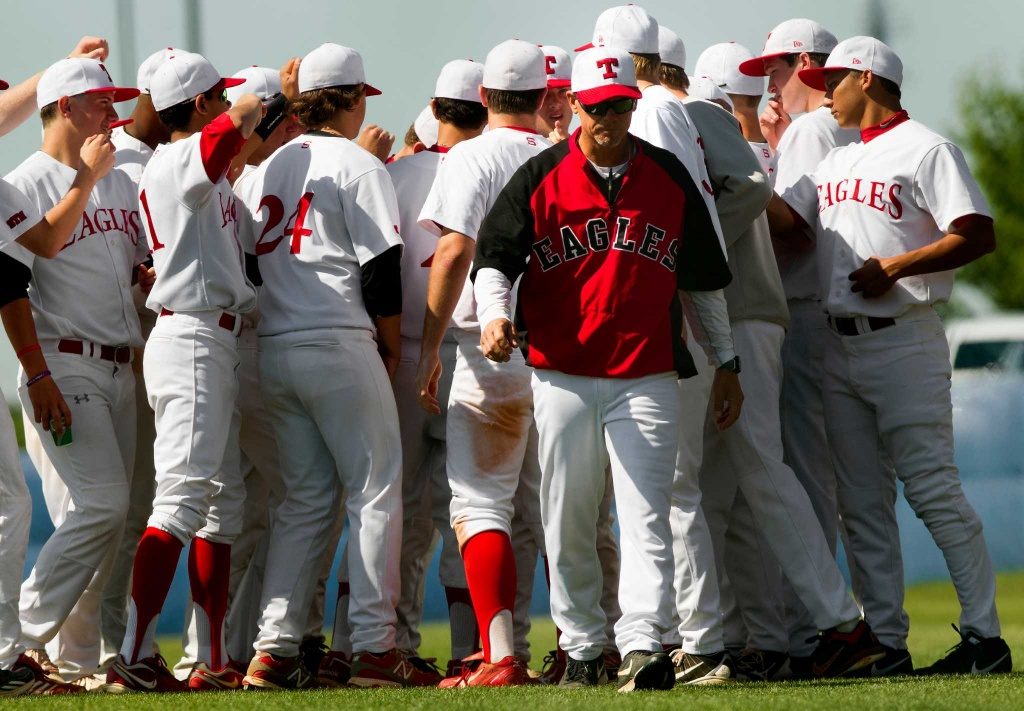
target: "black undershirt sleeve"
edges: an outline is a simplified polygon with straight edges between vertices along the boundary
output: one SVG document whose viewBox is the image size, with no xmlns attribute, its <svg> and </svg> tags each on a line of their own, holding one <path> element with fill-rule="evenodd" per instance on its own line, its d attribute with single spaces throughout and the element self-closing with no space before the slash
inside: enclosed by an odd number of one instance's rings
<svg viewBox="0 0 1024 711">
<path fill-rule="evenodd" d="M 372 319 L 398 315 L 402 313 L 401 252 L 401 246 L 395 245 L 362 265 L 361 272 L 362 293 L 366 310 Z"/>
<path fill-rule="evenodd" d="M 4 252 L 0 252 L 0 308 L 21 298 L 27 298 L 27 290 L 31 277 L 31 269 Z"/>
</svg>

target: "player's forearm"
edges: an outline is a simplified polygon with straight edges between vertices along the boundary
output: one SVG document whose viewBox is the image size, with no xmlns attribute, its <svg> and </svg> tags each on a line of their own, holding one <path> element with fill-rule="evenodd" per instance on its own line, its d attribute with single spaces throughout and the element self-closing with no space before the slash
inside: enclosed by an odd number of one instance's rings
<svg viewBox="0 0 1024 711">
<path fill-rule="evenodd" d="M 6 135 L 16 128 L 30 117 L 36 111 L 36 90 L 38 82 L 42 74 L 39 73 L 0 94 L 0 136 Z"/>
<path fill-rule="evenodd" d="M 38 346 L 38 339 L 29 299 L 25 297 L 11 302 L 0 308 L 0 313 L 7 336 L 26 374 L 30 377 L 41 372 L 47 368 L 45 358 L 41 350 Z"/>
<path fill-rule="evenodd" d="M 401 352 L 401 340 L 400 333 L 401 315 L 378 317 L 375 321 L 377 333 L 378 350 L 386 364 L 391 361 L 397 362 Z"/>
<path fill-rule="evenodd" d="M 813 243 L 808 236 L 808 227 L 805 221 L 777 194 L 773 193 L 765 211 L 768 219 L 771 236 L 777 242 L 789 248 L 804 251 L 813 247 Z"/>
<path fill-rule="evenodd" d="M 80 172 L 63 198 L 46 213 L 42 220 L 16 240 L 25 248 L 37 255 L 46 258 L 53 258 L 59 253 L 81 220 L 96 181 L 91 175 Z"/>
<path fill-rule="evenodd" d="M 897 279 L 955 269 L 963 266 L 994 250 L 996 242 L 992 221 L 986 218 L 978 217 L 960 229 L 956 228 L 935 242 L 920 248 L 882 261 L 887 271 Z"/>
<path fill-rule="evenodd" d="M 462 234 L 450 231 L 443 231 L 434 255 L 428 279 L 427 301 L 422 341 L 422 352 L 438 352 L 459 300 L 472 264 L 475 251 L 475 244 L 473 240 Z"/>
<path fill-rule="evenodd" d="M 507 276 L 499 270 L 487 267 L 479 269 L 476 273 L 474 281 L 474 294 L 477 304 L 477 315 L 479 323 L 483 326 L 496 319 L 512 320 L 511 307 L 511 283 Z"/>
<path fill-rule="evenodd" d="M 687 317 L 696 340 L 706 350 L 710 350 L 713 355 L 712 360 L 716 366 L 731 360 L 736 354 L 734 345 L 726 300 L 722 289 L 711 291 L 685 291 L 681 292 Z"/>
</svg>

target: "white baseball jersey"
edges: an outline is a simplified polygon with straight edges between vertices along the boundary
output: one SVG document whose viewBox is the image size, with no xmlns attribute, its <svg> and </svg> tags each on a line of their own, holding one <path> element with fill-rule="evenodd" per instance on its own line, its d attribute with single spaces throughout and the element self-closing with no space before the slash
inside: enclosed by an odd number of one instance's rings
<svg viewBox="0 0 1024 711">
<path fill-rule="evenodd" d="M 643 96 L 638 102 L 630 124 L 630 133 L 656 146 L 670 151 L 683 163 L 697 186 L 703 188 L 702 193 L 724 253 L 726 248 L 715 204 L 713 190 L 704 159 L 703 147 L 700 135 L 686 111 L 684 103 L 662 85 L 652 85 L 642 90 Z"/>
<path fill-rule="evenodd" d="M 321 328 L 353 328 L 376 332 L 362 297 L 361 266 L 403 241 L 399 234 L 398 209 L 392 182 L 381 162 L 346 138 L 318 133 L 307 133 L 294 138 L 256 168 L 243 187 L 246 204 L 252 214 L 256 239 L 255 248 L 264 284 L 261 290 L 259 335 L 264 336 Z"/>
<path fill-rule="evenodd" d="M 157 313 L 163 308 L 177 312 L 225 311 L 244 314 L 255 305 L 255 290 L 245 275 L 239 232 L 248 222 L 239 218 L 237 200 L 225 176 L 230 163 L 245 140 L 225 113 L 213 121 L 200 132 L 176 142 L 159 146 L 144 171 L 139 193 L 144 225 L 152 250 L 157 279 L 146 305 Z"/>
<path fill-rule="evenodd" d="M 462 142 L 451 148 L 440 164 L 437 175 L 419 217 L 419 224 L 433 235 L 441 235 L 441 227 L 461 233 L 474 240 L 484 219 L 503 188 L 522 164 L 552 144 L 534 130 L 514 127 L 499 127 L 485 132 L 481 136 Z M 479 330 L 473 287 L 468 277 L 453 316 L 453 322 L 456 327 L 471 331 Z"/>
<path fill-rule="evenodd" d="M 5 180 L 0 179 L 0 224 L 0 248 L 5 248 L 9 244 L 13 242 L 41 220 L 42 216 L 29 199 L 20 191 Z"/>
<path fill-rule="evenodd" d="M 909 119 L 868 140 L 832 150 L 812 174 L 792 185 L 782 196 L 811 225 L 816 225 L 818 266 L 825 310 L 835 316 L 897 317 L 914 305 L 931 305 L 948 299 L 953 283 L 953 271 L 901 278 L 885 296 L 869 299 L 851 291 L 848 275 L 857 269 L 870 257 L 890 257 L 929 245 L 947 233 L 956 219 L 973 214 L 991 216 L 990 210 L 958 147 L 919 123 Z"/>
<path fill-rule="evenodd" d="M 18 245 L 11 246 L 9 251 L 33 270 L 29 291 L 39 339 L 75 338 L 103 345 L 142 345 L 141 331 L 131 292 L 134 267 L 146 260 L 149 249 L 140 229 L 140 218 L 135 186 L 124 172 L 112 169 L 94 188 L 78 225 L 58 255 L 52 259 L 36 259 L 32 253 Z M 44 214 L 65 197 L 78 172 L 38 150 L 7 176 L 9 182 L 28 197 L 39 214 Z"/>
<path fill-rule="evenodd" d="M 803 177 L 813 172 L 829 151 L 838 146 L 844 146 L 859 140 L 859 132 L 855 129 L 841 129 L 828 108 L 821 107 L 816 110 L 795 117 L 792 124 L 787 128 L 778 144 L 770 166 L 772 171 L 769 175 L 776 193 L 781 195 Z M 813 253 L 798 253 L 786 252 L 779 261 L 780 273 L 787 299 L 819 299 L 817 264 Z"/>
<path fill-rule="evenodd" d="M 140 183 L 144 169 L 155 152 L 145 143 L 127 133 L 123 125 L 112 130 L 110 139 L 115 148 L 115 167 L 126 172 L 136 185 Z"/>
<path fill-rule="evenodd" d="M 386 166 L 393 183 L 398 203 L 401 233 L 404 244 L 402 259 L 403 308 L 401 323 L 401 337 L 420 340 L 422 336 L 429 271 L 437 244 L 437 237 L 418 223 L 419 215 L 430 191 L 447 148 L 437 146 Z"/>
<path fill-rule="evenodd" d="M 774 170 L 773 166 L 772 153 L 768 144 L 761 142 L 748 142 L 758 161 L 762 169 L 771 181 Z"/>
</svg>

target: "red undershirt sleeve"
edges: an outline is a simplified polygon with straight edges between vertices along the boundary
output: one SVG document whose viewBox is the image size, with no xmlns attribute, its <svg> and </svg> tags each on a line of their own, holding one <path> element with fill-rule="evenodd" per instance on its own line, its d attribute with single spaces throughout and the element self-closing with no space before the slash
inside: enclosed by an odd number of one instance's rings
<svg viewBox="0 0 1024 711">
<path fill-rule="evenodd" d="M 235 127 L 229 115 L 225 113 L 217 117 L 202 130 L 200 138 L 200 152 L 204 168 L 211 183 L 216 184 L 226 175 L 231 162 L 241 149 L 246 140 L 239 129 Z"/>
</svg>

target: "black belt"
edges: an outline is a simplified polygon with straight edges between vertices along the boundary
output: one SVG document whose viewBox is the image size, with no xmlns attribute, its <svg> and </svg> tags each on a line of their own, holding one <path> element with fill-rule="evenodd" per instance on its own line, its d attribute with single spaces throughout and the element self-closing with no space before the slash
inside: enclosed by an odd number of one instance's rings
<svg viewBox="0 0 1024 711">
<path fill-rule="evenodd" d="M 872 317 L 870 316 L 866 318 L 867 330 L 863 331 L 859 328 L 857 319 L 853 317 L 834 317 L 828 314 L 827 319 L 829 324 L 838 334 L 846 336 L 856 336 L 864 333 L 876 331 L 896 325 L 895 319 L 886 317 Z"/>
</svg>

